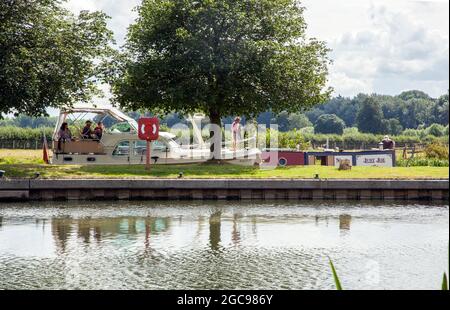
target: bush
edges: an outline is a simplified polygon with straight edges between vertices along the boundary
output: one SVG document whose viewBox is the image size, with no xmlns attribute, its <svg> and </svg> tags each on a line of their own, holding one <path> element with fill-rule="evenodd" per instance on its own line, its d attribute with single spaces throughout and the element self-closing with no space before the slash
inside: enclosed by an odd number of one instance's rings
<svg viewBox="0 0 450 310">
<path fill-rule="evenodd" d="M 448 146 L 442 144 L 438 142 L 435 142 L 427 146 L 425 150 L 426 158 L 431 159 L 448 160 L 449 158 L 449 151 Z"/>
<path fill-rule="evenodd" d="M 360 133 L 357 127 L 348 127 L 350 128 L 345 128 L 344 131 L 344 135 L 356 135 Z"/>
<path fill-rule="evenodd" d="M 324 114 L 318 118 L 314 126 L 314 129 L 316 133 L 328 134 L 337 134 L 342 135 L 344 131 L 345 126 L 345 122 L 334 114 Z"/>
<path fill-rule="evenodd" d="M 423 158 L 417 157 L 415 158 L 410 160 L 406 159 L 401 159 L 397 160 L 397 166 L 400 167 L 449 167 L 449 160 L 432 159 L 428 158 Z"/>
<path fill-rule="evenodd" d="M 293 149 L 297 148 L 297 146 L 302 150 L 306 150 L 310 148 L 310 143 L 306 141 L 304 136 L 302 135 L 300 131 L 296 130 L 292 131 L 291 131 L 284 133 L 280 133 L 279 138 L 279 143 L 281 148 L 288 148 Z"/>
<path fill-rule="evenodd" d="M 343 135 L 329 134 L 314 134 L 310 128 L 308 129 L 297 130 L 285 132 L 279 132 L 275 130 L 268 130 L 266 141 L 261 141 L 262 137 L 260 137 L 260 145 L 264 142 L 269 146 L 270 136 L 278 138 L 279 147 L 284 148 L 295 148 L 298 144 L 302 145 L 302 149 L 306 149 L 305 147 L 309 142 L 309 146 L 319 147 L 324 146 L 328 140 L 330 148 L 338 147 L 349 150 L 350 149 L 358 149 L 363 148 L 368 149 L 373 148 L 377 148 L 379 143 L 383 140 L 383 135 L 379 135 L 360 133 L 355 133 L 355 129 L 346 130 Z M 401 135 L 391 137 L 396 143 L 399 148 L 405 145 L 412 145 L 437 143 L 445 148 L 445 145 L 448 145 L 448 136 L 438 137 L 429 135 L 422 138 L 416 135 Z"/>
<path fill-rule="evenodd" d="M 305 135 L 309 134 L 312 135 L 314 134 L 314 127 L 307 127 L 300 129 L 300 132 Z"/>
<path fill-rule="evenodd" d="M 7 126 L 8 127 L 0 127 L 0 140 L 10 140 L 8 141 L 17 140 L 42 140 L 43 132 L 49 141 L 53 134 L 54 128 L 44 128 L 36 129 Z"/>
<path fill-rule="evenodd" d="M 439 137 L 443 136 L 445 133 L 446 128 L 443 126 L 439 124 L 433 124 L 424 131 L 427 133 L 425 134 L 434 136 Z"/>
</svg>

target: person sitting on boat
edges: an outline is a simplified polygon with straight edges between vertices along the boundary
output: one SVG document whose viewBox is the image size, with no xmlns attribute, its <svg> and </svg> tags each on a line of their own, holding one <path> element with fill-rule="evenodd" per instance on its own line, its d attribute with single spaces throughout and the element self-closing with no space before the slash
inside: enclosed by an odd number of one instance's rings
<svg viewBox="0 0 450 310">
<path fill-rule="evenodd" d="M 66 122 L 62 124 L 59 131 L 58 132 L 58 150 L 61 150 L 61 144 L 62 142 L 71 141 L 72 139 L 72 135 L 67 123 Z"/>
<path fill-rule="evenodd" d="M 87 122 L 86 120 L 85 126 L 82 131 L 82 133 L 81 135 L 83 139 L 92 139 L 93 133 L 93 132 L 91 128 L 92 124 L 92 122 L 88 120 Z"/>
<path fill-rule="evenodd" d="M 96 128 L 94 130 L 94 134 L 98 140 L 101 140 L 103 133 L 105 129 L 104 124 L 102 122 L 98 122 Z"/>
<path fill-rule="evenodd" d="M 394 150 L 395 148 L 395 142 L 392 140 L 390 138 L 387 134 L 382 141 L 384 151 L 385 150 Z"/>
<path fill-rule="evenodd" d="M 240 125 L 241 120 L 240 117 L 236 117 L 232 125 L 232 148 L 235 152 L 237 150 L 239 142 L 240 142 L 241 138 L 241 123 Z"/>
</svg>

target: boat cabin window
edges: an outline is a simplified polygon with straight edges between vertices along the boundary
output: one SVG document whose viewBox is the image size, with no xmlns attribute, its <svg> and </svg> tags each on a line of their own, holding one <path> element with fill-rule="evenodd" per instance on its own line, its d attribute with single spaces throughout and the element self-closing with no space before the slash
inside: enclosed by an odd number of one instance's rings
<svg viewBox="0 0 450 310">
<path fill-rule="evenodd" d="M 108 130 L 108 132 L 113 133 L 126 133 L 131 132 L 131 128 L 130 124 L 129 124 L 125 122 L 121 123 L 118 123 L 111 126 Z"/>
<path fill-rule="evenodd" d="M 130 142 L 128 141 L 122 141 L 117 145 L 112 154 L 114 156 L 128 156 L 129 154 L 130 146 Z"/>
<path fill-rule="evenodd" d="M 146 153 L 146 141 L 135 141 L 134 143 L 133 150 L 133 154 L 134 156 L 138 156 L 145 155 Z"/>
<path fill-rule="evenodd" d="M 152 151 L 159 151 L 163 152 L 166 151 L 167 147 L 165 143 L 159 140 L 155 141 L 153 141 L 152 144 Z"/>
<path fill-rule="evenodd" d="M 146 141 L 135 141 L 133 147 L 133 156 L 137 156 L 146 155 L 147 143 Z M 152 141 L 151 144 L 151 152 L 159 151 L 160 152 L 166 152 L 168 149 L 167 145 L 162 141 L 158 140 L 156 141 Z"/>
</svg>

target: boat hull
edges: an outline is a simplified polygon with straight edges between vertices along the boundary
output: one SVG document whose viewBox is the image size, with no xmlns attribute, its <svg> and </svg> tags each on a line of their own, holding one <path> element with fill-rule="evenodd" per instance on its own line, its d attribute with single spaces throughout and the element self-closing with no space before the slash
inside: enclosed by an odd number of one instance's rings
<svg viewBox="0 0 450 310">
<path fill-rule="evenodd" d="M 137 156 L 124 156 L 116 157 L 105 154 L 54 154 L 51 160 L 51 164 L 56 165 L 142 165 L 146 164 L 146 159 L 145 155 Z M 190 164 L 205 163 L 209 161 L 209 157 L 200 155 L 196 157 L 183 157 L 181 156 L 176 158 L 166 157 L 151 156 L 151 165 L 175 165 Z M 259 151 L 255 150 L 256 151 L 246 152 L 244 156 L 239 156 L 225 155 L 223 159 L 220 160 L 220 162 L 244 166 L 253 166 L 261 164 L 261 157 Z"/>
</svg>

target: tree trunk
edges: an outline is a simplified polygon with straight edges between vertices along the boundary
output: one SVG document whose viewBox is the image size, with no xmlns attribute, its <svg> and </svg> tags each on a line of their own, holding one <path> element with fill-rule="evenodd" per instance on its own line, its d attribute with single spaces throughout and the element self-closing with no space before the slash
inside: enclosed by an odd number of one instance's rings
<svg viewBox="0 0 450 310">
<path fill-rule="evenodd" d="M 210 137 L 211 145 L 210 147 L 211 155 L 210 159 L 213 161 L 217 161 L 223 159 L 221 158 L 222 142 L 222 134 L 221 121 L 221 117 L 220 113 L 214 110 L 211 110 L 209 114 L 211 128 L 210 131 Z"/>
</svg>

